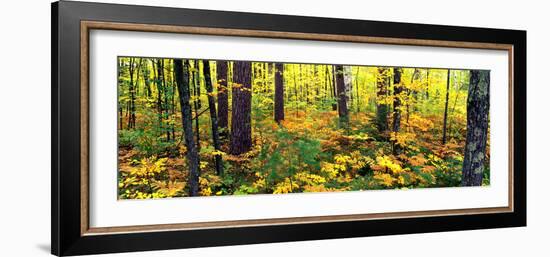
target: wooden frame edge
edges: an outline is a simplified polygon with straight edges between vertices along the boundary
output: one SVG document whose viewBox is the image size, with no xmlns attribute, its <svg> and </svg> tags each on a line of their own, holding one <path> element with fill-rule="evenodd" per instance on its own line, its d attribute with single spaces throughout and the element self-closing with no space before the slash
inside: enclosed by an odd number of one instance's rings
<svg viewBox="0 0 550 257">
<path fill-rule="evenodd" d="M 513 212 L 509 207 L 495 207 L 493 208 L 484 208 L 458 209 L 438 211 L 420 211 L 403 212 L 381 213 L 366 214 L 344 215 L 317 216 L 286 218 L 263 219 L 208 222 L 181 223 L 175 224 L 162 224 L 127 226 L 90 228 L 82 235 L 87 236 L 106 234 L 131 233 L 168 231 L 181 230 L 206 229 L 233 228 L 240 227 L 263 226 L 301 224 L 336 222 L 356 221 L 375 220 L 397 218 L 414 218 L 439 216 L 466 215 L 485 214 Z M 434 212 L 439 212 L 435 216 Z"/>
<path fill-rule="evenodd" d="M 81 110 L 80 117 L 80 142 L 81 146 L 80 153 L 80 166 L 81 170 L 80 175 L 80 204 L 81 208 L 80 215 L 80 232 L 82 236 L 88 231 L 89 227 L 89 47 L 89 29 L 85 22 L 81 22 L 80 27 L 80 78 L 80 106 Z"/>
<path fill-rule="evenodd" d="M 326 34 L 238 29 L 147 24 L 108 22 L 81 20 L 80 25 L 80 106 L 81 110 L 80 119 L 80 141 L 81 145 L 80 154 L 80 203 L 81 207 L 80 218 L 80 236 L 90 236 L 108 234 L 170 231 L 179 230 L 208 229 L 262 226 L 300 224 L 352 221 L 360 221 L 399 218 L 408 218 L 499 213 L 507 213 L 514 212 L 514 205 L 513 126 L 514 69 L 513 60 L 514 48 L 512 44 L 433 40 L 380 37 Z M 166 33 L 250 37 L 324 41 L 403 45 L 498 50 L 504 50 L 508 51 L 509 71 L 509 102 L 509 169 L 508 206 L 502 207 L 438 210 L 344 215 L 342 215 L 244 220 L 184 223 L 90 228 L 89 223 L 89 111 L 89 33 L 91 29 Z"/>
</svg>

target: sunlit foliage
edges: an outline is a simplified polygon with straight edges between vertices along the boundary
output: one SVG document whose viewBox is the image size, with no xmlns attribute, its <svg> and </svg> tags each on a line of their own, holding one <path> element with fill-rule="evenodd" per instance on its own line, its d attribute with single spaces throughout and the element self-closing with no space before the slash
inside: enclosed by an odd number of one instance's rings
<svg viewBox="0 0 550 257">
<path fill-rule="evenodd" d="M 251 90 L 233 82 L 232 62 L 228 62 L 227 88 L 217 80 L 216 61 L 210 61 L 213 90 L 210 94 L 205 90 L 204 60 L 189 60 L 189 81 L 193 129 L 199 157 L 199 196 L 213 196 L 254 194 L 278 194 L 304 192 L 326 192 L 381 189 L 404 189 L 460 186 L 466 133 L 466 101 L 468 94 L 469 70 L 451 70 L 447 100 L 447 69 L 403 68 L 400 80 L 401 92 L 394 94 L 393 69 L 378 69 L 378 67 L 352 66 L 347 71 L 346 92 L 342 92 L 349 112 L 346 126 L 342 126 L 335 105 L 341 100 L 335 89 L 335 68 L 331 65 L 285 64 L 282 73 L 284 92 L 284 120 L 278 122 L 273 119 L 275 108 L 275 67 L 273 63 L 253 62 L 251 73 Z M 183 134 L 178 90 L 175 82 L 173 61 L 169 59 L 139 58 L 125 58 L 118 59 L 118 130 L 119 152 L 118 199 L 139 199 L 180 197 L 188 195 L 189 166 L 186 157 L 187 150 Z M 228 96 L 230 125 L 232 89 L 251 91 L 251 107 L 252 147 L 245 153 L 238 155 L 229 154 L 230 126 L 220 128 L 221 147 L 217 150 L 212 143 L 211 117 L 208 111 L 208 97 L 218 98 L 222 93 Z M 380 105 L 390 106 L 387 116 L 388 128 L 385 132 L 378 129 L 376 112 Z M 401 114 L 398 130 L 392 130 L 393 114 L 397 110 Z M 214 161 L 218 155 L 223 161 L 223 175 L 216 172 Z M 445 145 L 442 141 L 445 104 L 448 110 Z M 377 86 L 388 81 L 385 95 L 377 95 Z M 489 167 L 485 165 L 483 185 L 489 184 Z M 395 109 L 391 108 L 397 98 L 401 104 Z M 485 162 L 489 163 L 489 153 L 487 149 Z"/>
</svg>

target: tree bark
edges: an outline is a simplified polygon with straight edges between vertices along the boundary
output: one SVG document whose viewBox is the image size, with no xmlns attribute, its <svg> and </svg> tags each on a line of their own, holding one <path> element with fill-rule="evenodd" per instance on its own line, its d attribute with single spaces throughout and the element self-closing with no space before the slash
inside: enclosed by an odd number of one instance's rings
<svg viewBox="0 0 550 257">
<path fill-rule="evenodd" d="M 402 101 L 401 101 L 403 89 L 403 86 L 401 82 L 402 70 L 402 68 L 394 68 L 393 84 L 394 90 L 393 95 L 394 93 L 393 106 L 393 132 L 400 132 L 401 114 L 401 107 Z"/>
<path fill-rule="evenodd" d="M 129 111 L 130 113 L 128 121 L 128 129 L 134 129 L 135 127 L 135 100 L 136 96 L 135 95 L 134 74 L 136 68 L 135 65 L 135 60 L 134 58 L 130 58 L 129 65 L 128 70 L 129 68 L 129 73 L 130 81 L 129 90 L 130 94 Z"/>
<path fill-rule="evenodd" d="M 143 71 L 142 75 L 143 73 L 144 84 L 145 82 L 146 95 L 147 97 L 151 97 L 152 93 L 151 87 L 150 76 L 149 63 L 148 59 L 145 59 L 144 67 Z"/>
<path fill-rule="evenodd" d="M 470 83 L 468 92 L 467 109 L 467 131 L 466 142 L 462 172 L 462 186 L 479 186 L 482 184 L 484 168 L 484 164 L 486 157 L 485 153 L 486 149 L 488 133 L 489 110 L 490 75 L 489 71 L 473 70 L 470 73 Z"/>
<path fill-rule="evenodd" d="M 443 131 L 442 144 L 446 144 L 447 128 L 448 110 L 449 95 L 450 77 L 450 68 L 447 73 L 446 95 L 445 102 L 444 116 L 443 125 Z"/>
<path fill-rule="evenodd" d="M 393 83 L 393 91 L 394 96 L 393 103 L 393 126 L 392 131 L 397 134 L 400 130 L 401 120 L 401 109 L 403 93 L 403 86 L 401 82 L 402 68 L 394 68 Z M 401 146 L 394 143 L 393 148 L 393 154 L 400 154 L 402 149 Z"/>
<path fill-rule="evenodd" d="M 193 69 L 194 67 L 193 75 L 194 73 L 193 93 L 195 98 L 194 102 L 195 122 L 195 126 L 196 134 L 195 132 L 197 149 L 200 151 L 200 137 L 199 116 L 199 111 L 201 107 L 200 94 L 200 79 L 199 64 L 199 60 L 195 60 Z"/>
<path fill-rule="evenodd" d="M 336 69 L 334 65 L 332 65 L 332 82 L 331 80 L 332 89 L 331 87 L 333 99 L 332 110 L 335 111 L 337 110 L 337 106 L 338 106 L 337 102 L 338 96 L 336 86 Z"/>
<path fill-rule="evenodd" d="M 198 181 L 199 179 L 199 158 L 197 149 L 194 141 L 192 123 L 191 117 L 192 115 L 190 103 L 189 80 L 189 66 L 187 60 L 184 67 L 181 59 L 174 59 L 174 66 L 176 81 L 178 89 L 180 103 L 181 109 L 182 123 L 187 151 L 187 157 L 189 169 L 189 178 L 188 182 L 189 186 L 189 195 L 194 196 L 198 195 L 199 185 Z"/>
<path fill-rule="evenodd" d="M 164 113 L 163 118 L 166 119 L 168 118 L 170 114 L 169 111 L 170 107 L 169 106 L 170 103 L 168 99 L 169 89 L 166 82 L 166 73 L 167 75 L 165 68 L 165 59 L 160 60 L 161 64 L 162 78 L 162 83 L 164 91 L 164 102 L 163 107 Z M 169 123 L 165 128 L 166 137 L 167 141 L 171 141 L 171 132 L 169 127 Z"/>
<path fill-rule="evenodd" d="M 275 106 L 274 117 L 275 121 L 278 123 L 283 120 L 284 120 L 284 86 L 283 82 L 284 64 L 282 63 L 276 63 L 275 66 L 275 74 L 274 78 L 275 82 L 275 87 L 274 108 Z"/>
<path fill-rule="evenodd" d="M 426 82 L 427 80 L 426 84 L 425 95 L 426 99 L 429 99 L 429 95 L 430 79 L 430 70 L 428 69 L 426 69 Z"/>
<path fill-rule="evenodd" d="M 348 116 L 347 99 L 346 90 L 346 86 L 344 78 L 344 70 L 342 65 L 336 65 L 335 67 L 336 75 L 335 73 L 336 79 L 336 84 L 338 111 L 339 116 L 340 124 L 343 127 L 347 126 L 348 121 L 349 117 Z"/>
<path fill-rule="evenodd" d="M 230 153 L 234 155 L 239 155 L 248 151 L 249 151 L 252 145 L 251 130 L 251 96 L 252 92 L 251 75 L 251 62 L 245 61 L 234 61 L 234 84 L 232 88 L 232 117 L 231 130 Z"/>
<path fill-rule="evenodd" d="M 352 67 L 347 65 L 343 67 L 343 73 L 345 93 L 346 99 L 346 103 L 349 110 L 353 101 L 352 96 L 352 88 L 353 90 L 352 83 L 353 80 Z"/>
<path fill-rule="evenodd" d="M 212 133 L 213 145 L 215 150 L 220 151 L 220 143 L 218 129 L 218 122 L 216 108 L 216 101 L 213 95 L 213 89 L 211 81 L 211 74 L 209 61 L 205 60 L 203 63 L 203 72 L 205 80 L 205 87 L 207 92 L 208 104 L 210 114 L 211 122 Z M 216 174 L 219 176 L 223 175 L 223 164 L 221 155 L 217 154 L 215 156 L 215 162 Z"/>
<path fill-rule="evenodd" d="M 176 87 L 174 79 L 174 69 L 173 60 L 170 60 L 169 63 L 171 62 L 171 68 L 168 72 L 168 74 L 170 74 L 171 97 L 171 119 L 175 119 L 176 106 L 175 101 L 175 97 Z M 175 122 L 171 122 L 170 127 L 171 125 L 172 139 L 172 140 L 176 140 L 175 131 Z"/>
<path fill-rule="evenodd" d="M 325 78 L 324 95 L 325 100 L 326 99 L 333 95 L 331 90 L 329 93 L 330 83 L 331 85 L 330 81 L 331 81 L 329 74 L 329 67 L 327 64 L 325 67 Z"/>
<path fill-rule="evenodd" d="M 220 136 L 225 138 L 227 136 L 228 124 L 228 63 L 225 61 L 216 61 L 217 78 L 218 86 L 217 92 L 218 92 L 217 98 L 218 106 L 218 124 L 220 131 Z"/>
<path fill-rule="evenodd" d="M 157 101 L 156 105 L 158 113 L 158 126 L 162 134 L 163 130 L 164 132 L 163 115 L 163 109 L 162 96 L 164 89 L 163 90 L 161 75 L 162 77 L 161 63 L 160 65 L 161 60 L 159 59 L 154 65 L 156 66 L 155 73 L 155 80 L 157 88 Z"/>
<path fill-rule="evenodd" d="M 122 69 L 124 65 L 123 63 L 123 59 L 121 58 L 119 58 L 118 65 L 118 86 L 119 94 L 120 96 L 124 94 L 124 90 L 122 76 Z M 119 130 L 123 130 L 123 111 L 122 104 L 119 97 L 118 106 L 118 114 L 119 126 Z"/>
</svg>

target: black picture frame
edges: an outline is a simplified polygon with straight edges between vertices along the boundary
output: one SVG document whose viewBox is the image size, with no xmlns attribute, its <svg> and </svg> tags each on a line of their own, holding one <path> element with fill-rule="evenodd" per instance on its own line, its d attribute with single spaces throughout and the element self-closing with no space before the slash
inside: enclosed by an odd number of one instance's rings
<svg viewBox="0 0 550 257">
<path fill-rule="evenodd" d="M 52 36 L 51 40 L 52 50 L 52 150 L 51 174 L 52 178 L 51 235 L 51 253 L 58 256 L 200 247 L 325 239 L 464 230 L 526 226 L 526 31 L 448 26 L 372 21 L 324 18 L 188 9 L 62 1 L 52 3 Z M 82 235 L 81 230 L 81 134 L 80 61 L 81 24 L 83 20 L 112 22 L 272 31 L 410 39 L 492 43 L 513 45 L 513 138 L 513 194 L 514 208 L 512 212 L 428 217 L 397 218 L 351 221 L 262 226 L 232 227 L 223 228 L 119 233 L 91 235 Z"/>
</svg>

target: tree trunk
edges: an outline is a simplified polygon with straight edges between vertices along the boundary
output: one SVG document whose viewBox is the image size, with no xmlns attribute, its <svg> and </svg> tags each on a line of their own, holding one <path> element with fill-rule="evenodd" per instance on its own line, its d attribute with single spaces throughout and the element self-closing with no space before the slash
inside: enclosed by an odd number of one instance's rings
<svg viewBox="0 0 550 257">
<path fill-rule="evenodd" d="M 326 65 L 325 74 L 325 83 L 324 94 L 324 98 L 326 99 L 332 95 L 332 91 L 329 92 L 330 84 L 331 78 L 330 80 L 329 71 L 329 67 L 330 66 Z"/>
<path fill-rule="evenodd" d="M 189 80 L 189 66 L 186 60 L 184 66 L 181 59 L 174 59 L 174 66 L 176 81 L 178 89 L 180 103 L 181 109 L 182 123 L 187 151 L 187 157 L 189 169 L 189 178 L 188 182 L 189 186 L 189 196 L 197 196 L 199 188 L 199 158 L 197 149 L 194 141 L 191 115 L 192 115 L 190 103 Z"/>
<path fill-rule="evenodd" d="M 389 111 L 389 106 L 386 101 L 387 97 L 387 88 L 388 76 L 389 68 L 379 67 L 377 77 L 377 116 L 376 114 L 377 120 L 377 127 L 379 132 L 382 133 L 386 132 L 388 129 L 388 123 L 387 118 Z M 378 102 L 382 100 L 382 103 Z"/>
<path fill-rule="evenodd" d="M 320 87 L 321 87 L 319 83 L 319 72 L 318 65 L 314 65 L 313 73 L 313 77 L 315 92 L 315 101 L 316 101 L 320 99 Z"/>
<path fill-rule="evenodd" d="M 217 98 L 218 106 L 218 124 L 220 131 L 220 136 L 225 138 L 227 136 L 228 124 L 228 63 L 225 61 L 216 61 L 216 65 L 218 86 L 217 92 L 218 92 Z"/>
<path fill-rule="evenodd" d="M 331 82 L 332 88 L 331 87 L 332 92 L 333 100 L 334 101 L 332 105 L 332 110 L 335 111 L 337 110 L 337 102 L 338 96 L 336 86 L 336 70 L 334 65 L 332 65 L 332 84 Z"/>
<path fill-rule="evenodd" d="M 251 96 L 252 92 L 251 77 L 251 62 L 245 61 L 234 61 L 234 84 L 232 88 L 232 115 L 231 132 L 230 153 L 234 155 L 239 155 L 248 151 L 249 151 L 252 145 L 251 130 Z"/>
<path fill-rule="evenodd" d="M 152 94 L 150 78 L 149 62 L 147 58 L 145 61 L 145 66 L 143 70 L 143 77 L 145 85 L 146 92 L 146 96 L 150 98 Z"/>
<path fill-rule="evenodd" d="M 489 111 L 490 76 L 489 71 L 473 70 L 470 73 L 470 83 L 468 92 L 467 109 L 467 131 L 466 142 L 462 172 L 462 186 L 480 186 L 482 183 L 484 168 L 484 164 L 486 156 L 486 149 L 488 133 Z"/>
<path fill-rule="evenodd" d="M 393 84 L 394 90 L 393 95 L 394 93 L 393 106 L 393 132 L 400 132 L 401 112 L 401 107 L 402 101 L 401 101 L 403 89 L 403 87 L 401 83 L 402 69 L 403 68 L 394 68 Z"/>
<path fill-rule="evenodd" d="M 342 127 L 346 127 L 348 122 L 348 113 L 347 102 L 346 87 L 344 77 L 344 70 L 342 65 L 336 65 L 335 67 L 336 75 L 335 73 L 336 79 L 336 84 L 338 111 L 340 123 L 341 128 Z"/>
<path fill-rule="evenodd" d="M 215 150 L 220 151 L 220 143 L 218 129 L 218 122 L 216 108 L 216 101 L 213 95 L 213 90 L 211 80 L 211 74 L 209 61 L 205 60 L 203 63 L 203 72 L 205 80 L 205 87 L 207 92 L 208 104 L 210 115 L 211 121 L 212 133 L 213 145 Z M 215 156 L 215 162 L 216 174 L 220 177 L 223 173 L 223 164 L 221 155 L 217 154 Z"/>
<path fill-rule="evenodd" d="M 442 144 L 446 144 L 447 128 L 448 110 L 449 95 L 450 77 L 450 70 L 449 68 L 447 75 L 446 93 L 445 104 L 444 114 L 443 127 L 443 131 Z"/>
<path fill-rule="evenodd" d="M 274 113 L 274 118 L 277 123 L 278 123 L 283 120 L 284 120 L 284 87 L 283 82 L 284 64 L 282 63 L 276 63 L 275 66 L 275 87 L 274 108 L 275 108 Z"/>
<path fill-rule="evenodd" d="M 175 101 L 175 94 L 176 88 L 174 79 L 174 69 L 173 60 L 171 60 L 171 65 L 169 66 L 173 67 L 167 72 L 170 74 L 171 95 L 171 119 L 175 119 L 176 106 Z M 172 141 L 176 139 L 175 132 L 175 122 L 171 122 Z"/>
<path fill-rule="evenodd" d="M 392 131 L 397 134 L 400 130 L 401 120 L 401 109 L 403 93 L 403 86 L 401 82 L 402 68 L 394 68 L 393 83 L 393 91 L 394 96 L 393 103 L 393 126 Z M 402 149 L 401 150 L 401 146 L 394 143 L 393 148 L 393 154 L 400 154 Z"/>
<path fill-rule="evenodd" d="M 157 62 L 157 68 L 156 66 L 157 74 L 157 80 L 156 78 L 158 92 L 157 101 L 159 116 L 159 127 L 161 131 L 161 134 L 166 132 L 168 127 L 166 126 L 169 125 L 164 123 L 164 119 L 166 118 L 165 109 L 166 103 L 162 100 L 167 98 L 165 98 L 167 89 L 165 88 L 164 83 L 163 84 L 165 74 L 164 73 L 163 63 L 163 59 L 158 59 Z"/>
<path fill-rule="evenodd" d="M 135 63 L 135 59 L 130 57 L 130 61 L 128 69 L 129 69 L 130 84 L 129 87 L 130 94 L 129 111 L 130 113 L 128 121 L 128 128 L 130 129 L 134 129 L 135 127 L 135 90 L 134 79 Z"/>
<path fill-rule="evenodd" d="M 143 59 L 139 57 L 139 62 L 134 70 L 135 73 L 136 71 L 136 78 L 132 87 L 133 88 L 132 95 L 131 107 L 132 117 L 132 126 L 135 130 L 136 124 L 136 99 L 139 87 L 139 79 L 141 67 Z"/>
<path fill-rule="evenodd" d="M 157 89 L 157 101 L 156 106 L 158 114 L 158 127 L 162 133 L 163 129 L 163 123 L 162 118 L 163 114 L 162 105 L 162 90 L 163 92 L 160 75 L 161 77 L 160 64 L 160 60 L 156 60 L 158 61 L 156 62 L 153 61 L 154 70 L 153 68 L 154 74 L 155 82 Z"/>
<path fill-rule="evenodd" d="M 122 73 L 122 69 L 124 65 L 123 63 L 123 59 L 121 58 L 119 58 L 118 65 L 118 85 L 119 95 L 123 95 L 124 93 L 123 86 Z M 123 130 L 123 111 L 122 104 L 119 97 L 118 106 L 118 112 L 119 126 L 119 130 Z"/>
<path fill-rule="evenodd" d="M 428 69 L 426 69 L 426 82 L 427 80 L 426 84 L 425 95 L 426 99 L 429 99 L 429 95 L 430 79 L 430 70 Z"/>
<path fill-rule="evenodd" d="M 199 117 L 199 111 L 201 107 L 200 94 L 200 78 L 199 65 L 199 61 L 195 59 L 194 64 L 194 96 L 195 97 L 194 104 L 195 118 L 196 142 L 197 148 L 200 152 L 200 138 Z"/>
<path fill-rule="evenodd" d="M 351 105 L 353 101 L 352 96 L 352 79 L 353 81 L 352 74 L 352 68 L 353 67 L 345 65 L 347 66 L 343 66 L 343 70 L 344 86 L 345 90 L 346 102 L 348 109 L 351 108 Z"/>
<path fill-rule="evenodd" d="M 165 59 L 160 59 L 161 64 L 162 78 L 162 83 L 164 91 L 164 102 L 163 107 L 164 113 L 163 117 L 164 119 L 168 119 L 169 115 L 169 109 L 170 109 L 169 105 L 170 103 L 168 99 L 168 93 L 169 95 L 168 89 L 169 89 L 166 82 L 166 74 L 167 74 L 165 70 Z M 169 123 L 165 128 L 166 138 L 168 142 L 171 141 L 171 132 L 169 128 Z"/>
</svg>

